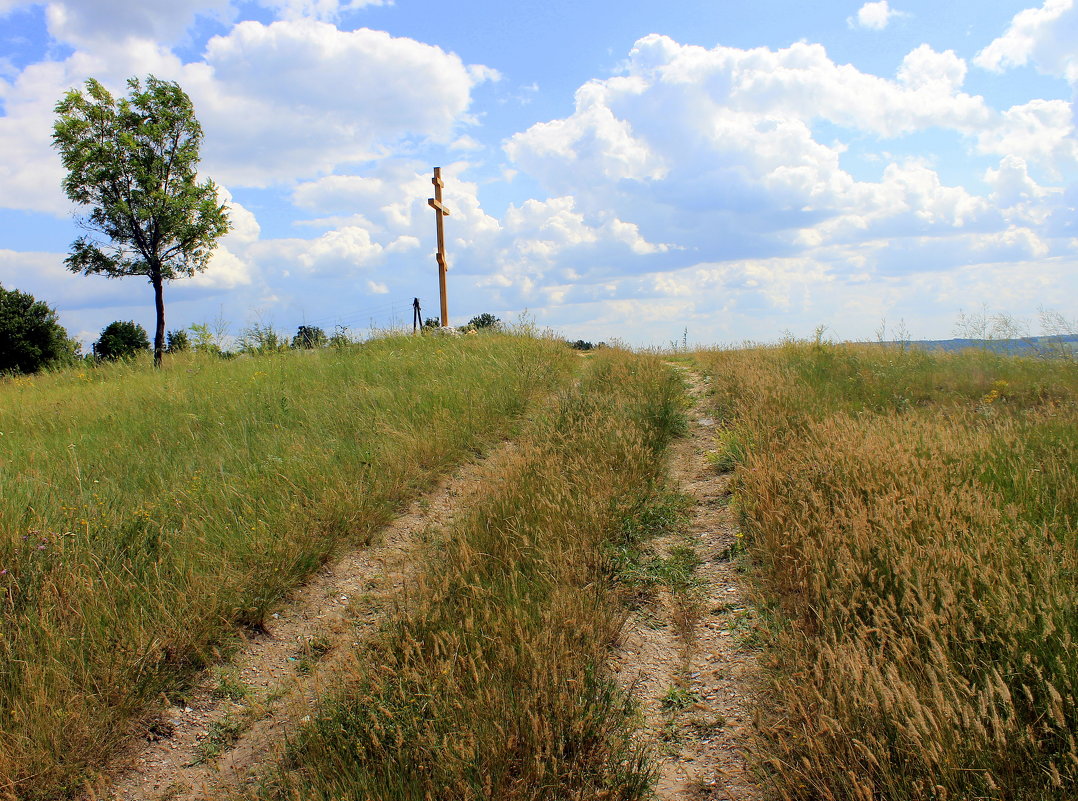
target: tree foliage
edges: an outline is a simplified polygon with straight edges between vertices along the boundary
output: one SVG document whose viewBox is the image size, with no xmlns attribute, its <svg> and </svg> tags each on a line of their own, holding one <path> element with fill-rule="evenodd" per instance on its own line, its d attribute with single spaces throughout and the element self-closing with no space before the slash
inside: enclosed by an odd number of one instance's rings
<svg viewBox="0 0 1078 801">
<path fill-rule="evenodd" d="M 78 345 L 68 335 L 66 330 L 59 324 L 56 312 L 45 303 L 37 300 L 31 295 L 14 289 L 8 290 L 0 286 L 0 373 L 30 373 L 73 360 L 78 350 Z"/>
<path fill-rule="evenodd" d="M 230 227 L 226 207 L 219 203 L 216 184 L 209 180 L 199 183 L 196 172 L 203 135 L 190 99 L 178 84 L 148 76 L 144 86 L 137 77 L 128 80 L 129 96 L 117 100 L 96 79 L 87 79 L 84 92 L 72 88 L 56 106 L 53 142 L 68 173 L 62 184 L 68 198 L 91 209 L 80 222 L 87 233 L 75 241 L 65 263 L 72 271 L 111 277 L 146 275 L 154 289 L 157 319 L 154 347 L 157 365 L 165 346 L 163 282 L 192 275 L 206 268 L 217 241 Z"/>
<path fill-rule="evenodd" d="M 497 328 L 500 324 L 500 319 L 489 313 L 483 313 L 469 320 L 468 327 L 473 327 L 477 329 L 488 328 Z"/>
<path fill-rule="evenodd" d="M 182 328 L 177 330 L 172 330 L 167 332 L 167 353 L 175 353 L 187 351 L 190 347 L 190 340 L 187 331 Z"/>
<path fill-rule="evenodd" d="M 100 359 L 113 360 L 129 358 L 135 355 L 140 351 L 149 349 L 150 345 L 146 330 L 140 325 L 132 321 L 116 321 L 106 326 L 95 345 L 95 353 Z"/>
<path fill-rule="evenodd" d="M 281 352 L 288 349 L 289 341 L 286 332 L 278 333 L 271 325 L 256 322 L 245 328 L 241 334 L 238 342 L 241 352 L 261 355 Z"/>
<path fill-rule="evenodd" d="M 327 336 L 322 328 L 315 326 L 300 325 L 295 336 L 292 341 L 292 347 L 300 349 L 310 349 L 318 347 L 323 347 L 327 342 Z"/>
<path fill-rule="evenodd" d="M 345 326 L 338 324 L 335 328 L 333 335 L 329 339 L 328 344 L 333 347 L 342 348 L 353 344 L 352 340 Z"/>
</svg>

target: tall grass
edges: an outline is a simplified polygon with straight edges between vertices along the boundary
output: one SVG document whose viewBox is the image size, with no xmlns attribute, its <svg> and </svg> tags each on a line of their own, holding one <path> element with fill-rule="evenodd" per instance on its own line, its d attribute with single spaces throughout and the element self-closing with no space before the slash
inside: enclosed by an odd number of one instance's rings
<svg viewBox="0 0 1078 801">
<path fill-rule="evenodd" d="M 390 337 L 352 348 L 297 352 L 231 361 L 192 357 L 175 359 L 161 373 L 126 365 L 0 383 L 0 797 L 34 799 L 68 795 L 120 741 L 130 720 L 158 695 L 181 692 L 191 672 L 213 659 L 236 625 L 258 626 L 274 602 L 345 542 L 362 546 L 404 502 L 451 465 L 503 435 L 532 397 L 564 384 L 572 368 L 572 355 L 552 341 L 495 335 L 454 340 Z"/>
<path fill-rule="evenodd" d="M 607 651 L 623 624 L 626 608 L 616 599 L 610 554 L 638 535 L 642 512 L 652 501 L 663 471 L 659 453 L 681 422 L 681 382 L 657 359 L 608 350 L 591 359 L 584 379 L 541 419 L 430 553 L 418 584 L 403 598 L 379 635 L 358 651 L 349 677 L 297 740 L 263 797 L 278 799 L 500 799 L 640 799 L 647 796 L 651 775 L 644 752 L 631 740 L 631 705 L 606 672 Z"/>
<path fill-rule="evenodd" d="M 1078 797 L 1078 414 L 1078 370 L 1073 363 L 1033 361 L 982 353 L 951 355 L 815 343 L 752 351 L 697 354 L 714 378 L 716 407 L 729 425 L 722 442 L 737 464 L 737 497 L 763 595 L 771 598 L 784 625 L 772 643 L 760 757 L 781 799 L 997 799 L 1001 801 L 1061 801 Z"/>
</svg>

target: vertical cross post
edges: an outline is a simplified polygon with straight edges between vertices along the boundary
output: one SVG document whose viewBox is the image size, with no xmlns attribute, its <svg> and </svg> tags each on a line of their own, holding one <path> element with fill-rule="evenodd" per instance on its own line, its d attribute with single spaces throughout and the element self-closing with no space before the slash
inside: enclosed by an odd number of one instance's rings
<svg viewBox="0 0 1078 801">
<path fill-rule="evenodd" d="M 446 274 L 448 267 L 445 253 L 443 220 L 445 216 L 449 216 L 450 212 L 442 203 L 442 192 L 443 184 L 440 173 L 440 167 L 433 167 L 434 176 L 432 182 L 435 188 L 435 198 L 428 198 L 428 203 L 436 212 L 437 250 L 436 258 L 439 270 L 439 280 L 441 311 L 440 323 L 442 327 L 449 327 L 448 319 L 446 285 Z"/>
</svg>

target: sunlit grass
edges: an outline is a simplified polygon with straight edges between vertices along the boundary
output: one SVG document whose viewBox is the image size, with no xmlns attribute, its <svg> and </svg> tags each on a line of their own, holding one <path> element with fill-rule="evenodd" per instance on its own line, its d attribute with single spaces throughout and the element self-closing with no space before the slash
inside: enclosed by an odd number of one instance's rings
<svg viewBox="0 0 1078 801">
<path fill-rule="evenodd" d="M 749 351 L 700 353 L 697 358 L 713 376 L 714 404 L 726 427 L 716 444 L 717 462 L 736 464 L 737 501 L 761 591 L 785 622 L 770 652 L 762 745 L 757 754 L 779 797 L 794 799 L 977 799 L 1062 801 L 1078 795 L 1078 658 L 1078 369 L 1073 362 L 1018 359 L 983 353 L 951 355 L 816 342 Z"/>
<path fill-rule="evenodd" d="M 454 463 L 496 441 L 534 398 L 565 382 L 575 362 L 567 348 L 542 339 L 491 335 L 458 339 L 389 337 L 358 346 L 225 361 L 179 356 L 158 373 L 141 364 L 71 371 L 0 383 L 0 733 L 0 791 L 21 798 L 55 798 L 75 790 L 80 782 L 121 740 L 128 722 L 155 698 L 180 692 L 191 672 L 213 660 L 235 625 L 258 626 L 275 601 L 345 542 L 361 546 L 409 499 Z"/>
<path fill-rule="evenodd" d="M 302 733 L 263 795 L 275 799 L 569 799 L 573 798 L 646 799 L 652 775 L 646 755 L 632 735 L 632 702 L 614 683 L 607 668 L 608 651 L 626 619 L 615 573 L 622 565 L 613 555 L 631 548 L 677 511 L 664 511 L 662 451 L 668 439 L 682 427 L 682 384 L 657 358 L 607 350 L 589 360 L 581 382 L 528 430 L 511 457 L 491 474 L 461 520 L 433 544 L 420 576 L 372 641 L 359 648 L 350 673 Z"/>
</svg>

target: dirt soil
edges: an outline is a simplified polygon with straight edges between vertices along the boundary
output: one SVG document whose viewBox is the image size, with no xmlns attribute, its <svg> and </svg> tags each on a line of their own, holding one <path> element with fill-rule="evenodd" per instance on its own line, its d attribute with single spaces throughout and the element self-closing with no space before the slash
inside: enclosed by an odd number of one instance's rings
<svg viewBox="0 0 1078 801">
<path fill-rule="evenodd" d="M 211 670 L 184 706 L 171 707 L 141 724 L 137 744 L 119 760 L 112 786 L 92 798 L 119 801 L 207 801 L 224 798 L 256 782 L 264 769 L 274 763 L 290 731 L 313 710 L 318 697 L 331 686 L 359 640 L 375 629 L 392 597 L 400 592 L 412 574 L 417 548 L 446 524 L 513 449 L 512 442 L 504 442 L 485 458 L 465 465 L 415 502 L 383 532 L 374 545 L 348 551 L 316 573 L 286 599 L 268 621 L 264 632 L 251 635 L 226 663 Z"/>
<path fill-rule="evenodd" d="M 736 522 L 730 508 L 729 475 L 720 475 L 705 456 L 714 449 L 718 421 L 710 419 L 706 403 L 707 380 L 686 370 L 692 401 L 689 435 L 674 443 L 670 460 L 671 485 L 690 498 L 687 528 L 654 543 L 660 555 L 689 542 L 703 563 L 696 570 L 699 586 L 685 597 L 662 590 L 656 603 L 639 610 L 630 622 L 613 662 L 623 686 L 633 687 L 642 707 L 647 737 L 660 759 L 656 795 L 663 801 L 757 801 L 763 797 L 747 768 L 743 754 L 752 732 L 757 659 L 752 639 L 757 620 L 738 567 Z"/>
</svg>

